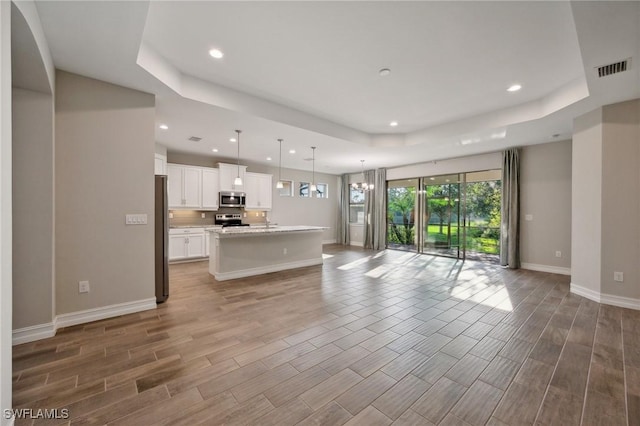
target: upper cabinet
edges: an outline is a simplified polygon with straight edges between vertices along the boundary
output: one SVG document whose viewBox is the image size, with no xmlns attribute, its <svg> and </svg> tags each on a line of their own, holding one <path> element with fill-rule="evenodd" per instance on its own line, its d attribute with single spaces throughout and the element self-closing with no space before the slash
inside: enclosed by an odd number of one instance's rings
<svg viewBox="0 0 640 426">
<path fill-rule="evenodd" d="M 217 210 L 219 207 L 219 170 L 214 168 L 202 168 L 202 209 L 209 210 Z"/>
<path fill-rule="evenodd" d="M 219 169 L 219 191 L 239 191 L 246 192 L 246 185 L 245 180 L 246 166 L 229 164 L 225 163 L 218 163 Z M 242 179 L 243 185 L 239 186 L 234 185 L 234 181 L 238 176 Z"/>
<path fill-rule="evenodd" d="M 245 185 L 246 202 L 245 209 L 248 210 L 272 210 L 272 175 L 258 173 L 246 172 L 244 181 Z"/>
<path fill-rule="evenodd" d="M 174 164 L 167 164 L 168 185 L 167 189 L 168 195 L 169 209 L 181 209 L 218 210 L 219 174 L 218 169 L 212 168 L 207 168 Z"/>
<path fill-rule="evenodd" d="M 156 153 L 154 159 L 154 169 L 155 175 L 166 175 L 167 173 L 166 167 L 167 161 L 166 156 L 161 154 Z"/>
<path fill-rule="evenodd" d="M 218 169 L 167 163 L 168 186 L 167 190 L 170 209 L 219 210 L 219 191 L 243 191 L 246 195 L 245 210 L 272 210 L 272 175 L 258 173 L 246 172 L 246 166 L 240 166 L 240 176 L 243 181 L 242 187 L 234 187 L 233 182 L 238 175 L 238 166 L 220 163 Z"/>
<path fill-rule="evenodd" d="M 201 168 L 174 164 L 167 164 L 168 188 L 167 186 L 169 208 L 200 208 L 202 199 L 202 173 Z"/>
</svg>

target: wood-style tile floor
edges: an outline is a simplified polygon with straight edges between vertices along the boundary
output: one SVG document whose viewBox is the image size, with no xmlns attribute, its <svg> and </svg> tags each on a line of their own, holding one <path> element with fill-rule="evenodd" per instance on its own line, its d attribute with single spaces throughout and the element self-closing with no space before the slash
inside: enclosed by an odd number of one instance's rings
<svg viewBox="0 0 640 426">
<path fill-rule="evenodd" d="M 529 424 L 640 425 L 640 312 L 602 305 L 569 293 L 569 277 L 521 270 L 505 270 L 498 266 L 390 251 L 377 252 L 325 245 L 325 265 L 219 283 L 208 275 L 206 261 L 170 266 L 171 297 L 159 309 L 60 330 L 56 337 L 14 347 L 13 401 L 16 408 L 68 408 L 71 424 L 145 425 L 149 424 L 352 425 L 522 425 Z"/>
</svg>

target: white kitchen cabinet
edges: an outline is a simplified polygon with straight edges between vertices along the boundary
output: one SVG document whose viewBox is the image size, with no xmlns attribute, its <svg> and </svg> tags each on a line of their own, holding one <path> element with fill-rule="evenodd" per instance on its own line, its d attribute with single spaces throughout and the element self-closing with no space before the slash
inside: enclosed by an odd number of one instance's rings
<svg viewBox="0 0 640 426">
<path fill-rule="evenodd" d="M 245 210 L 271 210 L 272 206 L 272 175 L 259 173 L 245 172 L 245 187 L 246 201 Z"/>
<path fill-rule="evenodd" d="M 202 195 L 201 199 L 202 201 L 201 208 L 207 210 L 217 210 L 219 207 L 219 170 L 214 168 L 202 168 Z"/>
<path fill-rule="evenodd" d="M 182 228 L 174 228 L 169 231 L 169 261 L 205 257 L 205 235 L 204 228 L 190 228 L 186 229 Z"/>
<path fill-rule="evenodd" d="M 201 168 L 174 164 L 167 164 L 168 186 L 167 190 L 168 194 L 169 209 L 180 208 L 200 208 L 202 201 L 202 172 Z"/>
<path fill-rule="evenodd" d="M 155 175 L 165 175 L 166 173 L 166 165 L 167 163 L 166 156 L 159 154 L 156 153 L 154 159 L 154 169 Z"/>
<path fill-rule="evenodd" d="M 245 186 L 246 188 L 245 178 L 246 170 L 247 166 L 229 164 L 225 163 L 218 163 L 219 175 L 219 191 L 241 191 L 246 192 Z M 239 175 L 242 180 L 244 185 L 238 186 L 234 185 L 234 181 Z"/>
</svg>

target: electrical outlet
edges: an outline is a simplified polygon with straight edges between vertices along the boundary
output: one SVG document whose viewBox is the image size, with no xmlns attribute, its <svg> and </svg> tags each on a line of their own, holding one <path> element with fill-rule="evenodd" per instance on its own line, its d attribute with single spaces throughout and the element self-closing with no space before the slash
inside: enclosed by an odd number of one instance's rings
<svg viewBox="0 0 640 426">
<path fill-rule="evenodd" d="M 90 288 L 89 281 L 80 281 L 79 284 L 79 293 L 86 293 L 90 292 Z"/>
<path fill-rule="evenodd" d="M 560 258 L 562 257 L 562 255 L 561 251 L 555 251 L 555 257 Z"/>
<path fill-rule="evenodd" d="M 614 272 L 614 281 L 619 282 L 623 282 L 624 279 L 623 272 Z"/>
<path fill-rule="evenodd" d="M 528 221 L 532 221 L 533 219 L 533 215 L 531 214 L 526 214 L 525 216 L 525 220 Z"/>
<path fill-rule="evenodd" d="M 173 212 L 169 212 L 169 218 L 172 219 L 173 219 L 174 215 L 173 217 Z"/>
<path fill-rule="evenodd" d="M 283 248 L 283 255 L 287 255 L 287 248 Z"/>
<path fill-rule="evenodd" d="M 205 219 L 204 218 L 206 217 L 205 213 L 201 213 L 201 218 Z"/>
<path fill-rule="evenodd" d="M 262 217 L 265 217 L 265 212 L 262 212 Z"/>
</svg>

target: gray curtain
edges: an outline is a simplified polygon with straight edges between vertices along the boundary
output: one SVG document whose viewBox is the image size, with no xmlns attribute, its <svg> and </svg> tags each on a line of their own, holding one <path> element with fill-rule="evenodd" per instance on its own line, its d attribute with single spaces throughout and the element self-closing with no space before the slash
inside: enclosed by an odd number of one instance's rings
<svg viewBox="0 0 640 426">
<path fill-rule="evenodd" d="M 365 192 L 364 215 L 365 219 L 364 232 L 364 248 L 373 249 L 375 229 L 374 225 L 375 205 L 376 194 L 375 186 L 373 191 L 370 190 Z M 369 170 L 364 172 L 364 181 L 369 185 L 375 185 L 375 171 Z"/>
<path fill-rule="evenodd" d="M 375 177 L 375 202 L 373 220 L 373 249 L 378 250 L 384 250 L 386 247 L 386 229 L 387 225 L 386 218 L 386 200 L 387 196 L 386 185 L 386 169 L 381 168 L 376 170 Z"/>
<path fill-rule="evenodd" d="M 340 179 L 339 185 L 340 189 L 339 206 L 337 230 L 336 240 L 337 239 L 337 244 L 350 245 L 349 222 L 349 207 L 350 201 L 349 174 L 343 174 Z"/>
<path fill-rule="evenodd" d="M 503 151 L 502 180 L 501 228 L 500 243 L 500 262 L 502 266 L 508 266 L 509 268 L 516 269 L 520 267 L 519 227 L 520 203 L 519 191 L 520 191 L 520 148 L 514 148 Z"/>
</svg>

